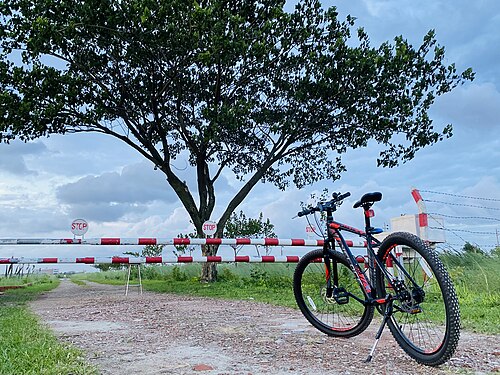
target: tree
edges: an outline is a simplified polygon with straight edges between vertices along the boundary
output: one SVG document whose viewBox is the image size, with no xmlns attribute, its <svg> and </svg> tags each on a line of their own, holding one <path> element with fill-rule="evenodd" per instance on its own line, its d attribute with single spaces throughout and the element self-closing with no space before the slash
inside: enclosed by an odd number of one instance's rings
<svg viewBox="0 0 500 375">
<path fill-rule="evenodd" d="M 274 226 L 268 218 L 264 221 L 262 212 L 260 213 L 258 219 L 247 218 L 243 211 L 240 211 L 239 214 L 233 213 L 228 220 L 224 229 L 223 236 L 227 238 L 235 238 L 239 237 L 252 238 L 260 237 L 269 238 L 275 238 Z M 236 256 L 241 246 L 231 245 Z M 267 254 L 267 247 L 266 252 Z"/>
<path fill-rule="evenodd" d="M 475 254 L 485 255 L 485 252 L 477 246 L 472 244 L 468 242 L 466 242 L 463 247 L 463 251 L 466 253 Z"/>
<path fill-rule="evenodd" d="M 97 132 L 118 138 L 137 151 L 161 171 L 189 214 L 199 237 L 203 236 L 201 224 L 212 216 L 216 203 L 215 184 L 224 173 L 232 172 L 243 184 L 221 213 L 216 236 L 220 236 L 229 217 L 259 181 L 270 182 L 282 190 L 292 183 L 300 188 L 321 179 L 337 179 L 344 170 L 341 155 L 351 148 L 365 147 L 371 139 L 385 146 L 378 159 L 379 165 L 391 167 L 414 157 L 416 151 L 451 135 L 451 125 L 434 127 L 428 112 L 436 97 L 473 78 L 471 69 L 458 74 L 454 65 L 444 65 L 444 48 L 438 45 L 432 30 L 424 36 L 422 45 L 416 48 L 401 36 L 374 48 L 362 27 L 353 33 L 354 16 L 339 21 L 335 7 L 324 10 L 318 0 L 301 0 L 290 13 L 284 10 L 285 0 L 230 1 L 222 0 L 163 1 L 141 0 L 5 0 L 0 3 L 0 81 L 0 138 L 5 142 L 18 138 L 25 141 L 53 133 Z M 187 157 L 197 179 L 196 187 L 188 186 L 171 164 L 179 157 Z M 23 63 L 13 62 L 18 55 Z"/>
</svg>

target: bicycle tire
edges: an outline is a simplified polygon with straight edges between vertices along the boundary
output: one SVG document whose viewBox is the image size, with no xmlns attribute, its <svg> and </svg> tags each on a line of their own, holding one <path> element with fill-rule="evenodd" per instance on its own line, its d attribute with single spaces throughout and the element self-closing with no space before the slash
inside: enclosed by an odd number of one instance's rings
<svg viewBox="0 0 500 375">
<path fill-rule="evenodd" d="M 329 336 L 342 337 L 352 337 L 362 333 L 369 325 L 374 315 L 374 307 L 364 304 L 352 297 L 345 298 L 341 303 L 331 297 L 326 297 L 326 274 L 322 248 L 307 253 L 299 262 L 294 273 L 293 285 L 295 298 L 299 308 L 307 320 L 316 328 Z M 363 301 L 365 300 L 365 296 L 345 256 L 338 252 L 330 251 L 330 258 L 336 260 L 338 267 L 339 283 L 338 287 L 342 287 L 346 292 L 351 293 Z"/>
<path fill-rule="evenodd" d="M 397 342 L 406 353 L 422 365 L 437 366 L 449 360 L 454 353 L 458 343 L 460 334 L 460 313 L 458 301 L 454 287 L 447 271 L 436 253 L 423 241 L 418 237 L 412 234 L 403 232 L 397 232 L 388 236 L 381 244 L 378 253 L 383 265 L 398 280 L 399 291 L 404 290 L 400 298 L 393 301 L 393 313 L 388 322 L 389 329 Z M 380 297 L 396 293 L 393 285 L 389 284 L 385 276 L 378 268 L 375 274 L 377 291 Z M 419 287 L 411 286 L 408 275 L 412 277 Z M 395 257 L 394 252 L 401 255 Z"/>
</svg>

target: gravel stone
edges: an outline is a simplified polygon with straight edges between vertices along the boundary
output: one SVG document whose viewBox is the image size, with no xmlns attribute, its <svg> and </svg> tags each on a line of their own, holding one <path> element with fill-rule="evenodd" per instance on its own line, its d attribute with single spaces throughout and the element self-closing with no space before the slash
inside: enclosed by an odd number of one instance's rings
<svg viewBox="0 0 500 375">
<path fill-rule="evenodd" d="M 384 332 L 371 363 L 363 363 L 373 343 L 378 324 L 376 319 L 363 334 L 351 339 L 331 338 L 314 329 L 305 319 L 298 310 L 249 301 L 234 301 L 146 292 L 141 296 L 132 289 L 128 296 L 124 295 L 125 287 L 88 283 L 82 287 L 64 279 L 59 287 L 31 303 L 31 308 L 56 334 L 63 341 L 70 343 L 84 351 L 87 360 L 96 365 L 102 375 L 145 374 L 149 375 L 164 374 L 244 375 L 253 374 L 390 374 L 483 374 L 500 373 L 500 337 L 462 331 L 460 342 L 454 357 L 444 365 L 434 368 L 419 365 L 401 350 L 388 330 Z"/>
</svg>

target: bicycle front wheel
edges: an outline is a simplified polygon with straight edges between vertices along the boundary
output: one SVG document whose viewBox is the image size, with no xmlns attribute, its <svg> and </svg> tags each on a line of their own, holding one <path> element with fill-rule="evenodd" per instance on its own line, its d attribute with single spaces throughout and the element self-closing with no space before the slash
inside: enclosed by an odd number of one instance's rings
<svg viewBox="0 0 500 375">
<path fill-rule="evenodd" d="M 444 266 L 435 252 L 417 236 L 409 233 L 398 232 L 390 235 L 380 245 L 378 255 L 388 273 L 393 275 L 389 278 L 380 271 L 376 272 L 376 282 L 379 296 L 393 295 L 397 298 L 393 302 L 393 313 L 388 323 L 391 333 L 402 349 L 419 363 L 432 366 L 437 366 L 450 359 L 454 352 L 458 343 L 460 332 L 460 317 L 458 300 L 451 280 Z"/>
<path fill-rule="evenodd" d="M 337 252 L 330 252 L 332 267 L 337 267 L 338 279 L 338 285 L 334 285 L 333 275 L 328 275 L 323 258 L 323 250 L 319 249 L 307 253 L 299 262 L 295 271 L 293 283 L 295 299 L 302 313 L 313 326 L 322 332 L 331 336 L 342 337 L 351 337 L 359 334 L 367 328 L 373 317 L 374 307 L 364 304 L 365 296 L 345 256 Z M 334 288 L 332 296 L 328 296 L 327 289 L 327 277 L 331 279 Z"/>
</svg>

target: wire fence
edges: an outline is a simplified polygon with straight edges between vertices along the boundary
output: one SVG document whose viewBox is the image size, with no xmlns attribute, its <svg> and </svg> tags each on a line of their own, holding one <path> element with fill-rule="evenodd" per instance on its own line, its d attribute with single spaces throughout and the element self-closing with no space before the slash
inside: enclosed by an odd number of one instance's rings
<svg viewBox="0 0 500 375">
<path fill-rule="evenodd" d="M 439 249 L 457 252 L 463 251 L 464 247 L 467 243 L 486 253 L 489 253 L 500 246 L 500 198 L 481 196 L 473 196 L 469 195 L 427 190 L 419 190 L 425 203 L 427 211 L 429 229 L 436 231 L 444 231 L 446 242 L 438 245 Z"/>
</svg>

